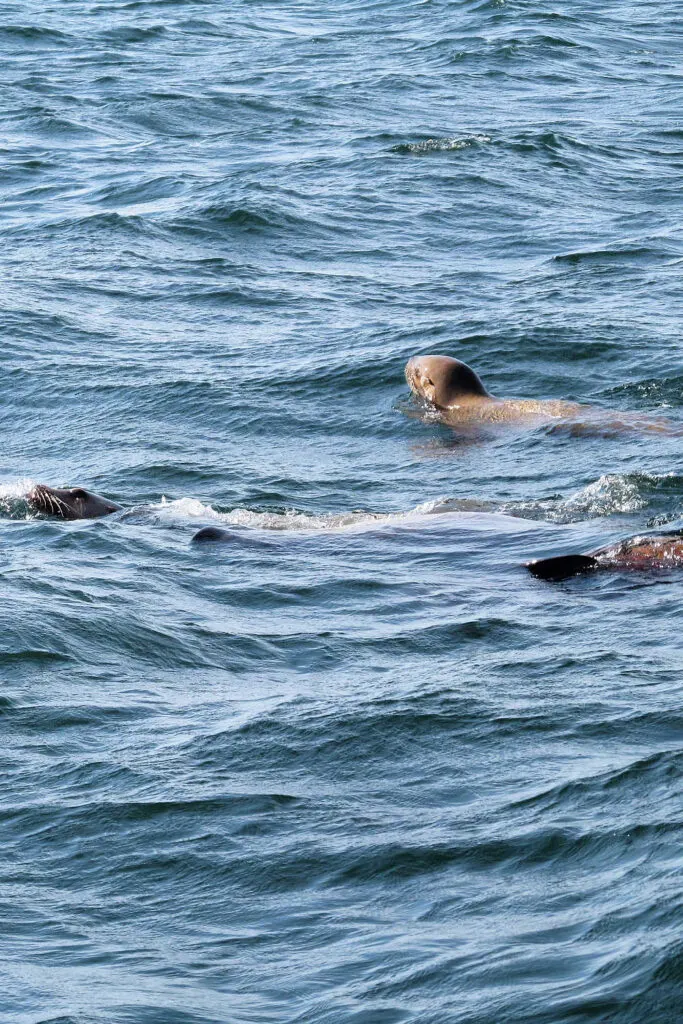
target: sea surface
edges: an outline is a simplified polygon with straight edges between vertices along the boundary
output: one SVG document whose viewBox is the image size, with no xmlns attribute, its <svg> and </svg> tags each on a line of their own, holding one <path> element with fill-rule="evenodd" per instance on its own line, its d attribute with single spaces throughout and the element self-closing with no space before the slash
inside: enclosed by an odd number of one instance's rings
<svg viewBox="0 0 683 1024">
<path fill-rule="evenodd" d="M 534 580 L 523 567 L 528 559 L 591 548 L 652 527 L 683 523 L 681 436 L 618 428 L 597 433 L 528 423 L 466 439 L 420 410 L 405 384 L 403 365 L 414 353 L 449 353 L 473 365 L 494 395 L 565 399 L 683 423 L 683 19 L 674 0 L 21 0 L 0 3 L 0 670 L 0 1022 L 13 1024 L 679 1024 L 683 1019 L 683 571 L 601 573 L 553 585 Z M 118 501 L 124 510 L 99 521 L 58 522 L 31 512 L 24 498 L 33 483 L 84 486 Z M 192 535 L 207 524 L 231 529 L 229 544 L 193 545 Z"/>
</svg>

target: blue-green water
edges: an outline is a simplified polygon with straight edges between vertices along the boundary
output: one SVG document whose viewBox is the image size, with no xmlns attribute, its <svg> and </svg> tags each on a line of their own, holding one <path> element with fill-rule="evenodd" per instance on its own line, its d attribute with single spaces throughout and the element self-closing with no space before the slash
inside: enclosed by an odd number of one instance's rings
<svg viewBox="0 0 683 1024">
<path fill-rule="evenodd" d="M 402 367 L 413 353 L 445 352 L 469 361 L 496 395 L 565 398 L 681 419 L 683 402 L 681 181 L 683 150 L 680 8 L 674 2 L 482 0 L 20 2 L 0 4 L 0 142 L 2 501 L 0 900 L 1 1019 L 9 1024 L 670 1024 L 683 1020 L 681 573 L 603 575 L 552 586 L 531 579 L 520 564 L 536 556 L 583 549 L 683 515 L 680 438 L 652 435 L 575 436 L 541 427 L 510 430 L 473 445 L 413 415 Z M 98 522 L 53 522 L 29 514 L 22 497 L 32 481 L 85 486 L 119 500 L 125 511 Z M 238 526 L 232 545 L 196 547 L 189 542 L 200 525 Z"/>
</svg>

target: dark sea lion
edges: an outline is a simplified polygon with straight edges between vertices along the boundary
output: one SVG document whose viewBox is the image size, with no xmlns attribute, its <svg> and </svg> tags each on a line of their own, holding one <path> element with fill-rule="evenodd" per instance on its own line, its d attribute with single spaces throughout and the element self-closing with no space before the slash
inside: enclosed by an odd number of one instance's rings
<svg viewBox="0 0 683 1024">
<path fill-rule="evenodd" d="M 121 509 L 121 505 L 79 487 L 67 489 L 60 489 L 41 484 L 37 484 L 30 493 L 26 495 L 26 499 L 33 510 L 46 514 L 57 516 L 67 520 L 88 519 L 105 516 Z"/>
<path fill-rule="evenodd" d="M 499 399 L 490 394 L 475 371 L 460 360 L 445 355 L 428 355 L 412 357 L 405 366 L 406 379 L 413 393 L 434 408 L 445 425 L 466 427 L 502 424 L 524 424 L 535 425 L 555 421 L 571 425 L 575 431 L 588 433 L 609 431 L 632 430 L 661 433 L 677 433 L 672 424 L 665 420 L 626 413 L 615 414 L 605 410 L 563 400 Z"/>
<path fill-rule="evenodd" d="M 230 543 L 238 546 L 259 547 L 266 547 L 271 548 L 272 544 L 267 540 L 252 536 L 248 531 L 240 530 L 228 530 L 213 526 L 201 528 L 192 538 L 192 543 Z"/>
<path fill-rule="evenodd" d="M 585 554 L 570 554 L 532 561 L 526 566 L 530 573 L 538 578 L 551 581 L 558 581 L 583 573 L 598 570 L 639 570 L 683 568 L 683 531 L 655 535 L 639 535 Z"/>
<path fill-rule="evenodd" d="M 234 540 L 234 535 L 226 530 L 211 526 L 200 529 L 192 538 L 192 543 L 222 542 L 226 543 Z"/>
</svg>

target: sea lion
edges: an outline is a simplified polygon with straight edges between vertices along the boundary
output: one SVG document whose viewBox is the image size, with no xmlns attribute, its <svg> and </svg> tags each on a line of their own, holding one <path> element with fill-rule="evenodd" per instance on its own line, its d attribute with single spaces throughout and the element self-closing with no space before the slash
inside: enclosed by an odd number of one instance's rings
<svg viewBox="0 0 683 1024">
<path fill-rule="evenodd" d="M 269 541 L 251 536 L 249 532 L 242 530 L 228 530 L 213 526 L 201 528 L 192 538 L 192 543 L 227 543 L 244 546 L 255 547 L 273 547 Z"/>
<path fill-rule="evenodd" d="M 500 399 L 490 394 L 475 371 L 462 361 L 445 355 L 427 355 L 412 357 L 405 366 L 405 375 L 412 392 L 436 410 L 444 423 L 449 426 L 468 428 L 487 425 L 523 423 L 534 425 L 555 421 L 569 423 L 578 432 L 599 432 L 631 429 L 660 433 L 677 433 L 672 424 L 665 420 L 627 413 L 615 414 L 608 411 L 564 400 Z"/>
<path fill-rule="evenodd" d="M 36 511 L 70 520 L 97 518 L 108 515 L 121 509 L 120 505 L 110 500 L 79 487 L 64 489 L 53 488 L 44 484 L 37 484 L 26 497 L 27 503 Z"/>
<path fill-rule="evenodd" d="M 231 541 L 235 538 L 229 531 L 211 526 L 200 529 L 192 538 L 192 542 L 198 543 L 217 542 L 222 542 L 226 543 Z"/>
<path fill-rule="evenodd" d="M 597 549 L 587 554 L 571 554 L 537 560 L 527 563 L 526 567 L 532 575 L 538 578 L 551 581 L 563 580 L 575 575 L 596 570 L 637 570 L 683 568 L 683 530 L 654 535 L 637 535 L 612 545 Z"/>
</svg>

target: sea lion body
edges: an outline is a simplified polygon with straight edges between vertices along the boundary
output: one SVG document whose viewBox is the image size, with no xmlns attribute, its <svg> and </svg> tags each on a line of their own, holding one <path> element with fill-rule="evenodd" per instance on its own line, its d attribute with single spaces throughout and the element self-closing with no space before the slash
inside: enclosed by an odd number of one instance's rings
<svg viewBox="0 0 683 1024">
<path fill-rule="evenodd" d="M 489 393 L 474 370 L 459 360 L 442 355 L 412 357 L 408 362 L 405 371 L 407 381 L 414 394 L 423 399 L 439 411 L 444 422 L 453 425 L 460 423 L 486 423 L 541 422 L 545 420 L 565 418 L 576 414 L 582 408 L 578 404 L 556 400 L 510 399 L 499 399 Z"/>
<path fill-rule="evenodd" d="M 500 399 L 490 394 L 474 370 L 459 360 L 442 354 L 412 357 L 405 366 L 406 379 L 413 393 L 431 406 L 444 424 L 457 428 L 469 429 L 487 426 L 520 424 L 530 426 L 554 423 L 567 425 L 575 433 L 600 434 L 635 430 L 650 433 L 677 434 L 681 431 L 667 420 L 625 412 L 616 414 L 610 411 L 564 400 L 512 399 Z"/>
<path fill-rule="evenodd" d="M 680 533 L 673 535 L 643 536 L 631 538 L 593 553 L 592 557 L 597 559 L 599 568 L 634 569 L 635 570 L 683 566 L 683 537 Z"/>
<path fill-rule="evenodd" d="M 585 554 L 559 556 L 533 561 L 526 566 L 530 573 L 540 579 L 557 581 L 579 574 L 598 570 L 637 571 L 678 568 L 683 568 L 683 532 L 676 532 L 657 535 L 638 535 Z"/>
<path fill-rule="evenodd" d="M 37 484 L 26 497 L 31 508 L 44 514 L 56 516 L 67 520 L 88 519 L 97 518 L 108 515 L 121 509 L 120 505 L 110 500 L 79 487 L 65 489 L 55 488 L 42 484 Z"/>
<path fill-rule="evenodd" d="M 461 402 L 444 409 L 441 418 L 444 423 L 454 426 L 461 424 L 538 424 L 554 420 L 572 419 L 583 408 L 577 404 L 556 400 L 513 399 L 504 400 L 491 397 L 487 399 L 476 399 L 471 401 Z"/>
<path fill-rule="evenodd" d="M 230 544 L 237 548 L 244 547 L 271 548 L 272 544 L 268 540 L 253 536 L 250 531 L 235 529 L 231 530 L 213 526 L 208 526 L 201 529 L 192 536 L 192 543 L 201 544 Z"/>
</svg>

